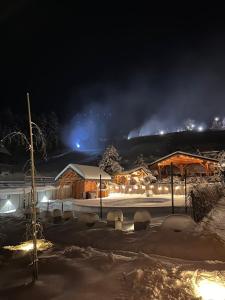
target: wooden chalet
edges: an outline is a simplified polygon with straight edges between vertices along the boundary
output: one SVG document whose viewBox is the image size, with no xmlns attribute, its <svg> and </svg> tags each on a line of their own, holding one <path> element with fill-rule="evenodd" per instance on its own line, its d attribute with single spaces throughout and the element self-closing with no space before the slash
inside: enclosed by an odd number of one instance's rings
<svg viewBox="0 0 225 300">
<path fill-rule="evenodd" d="M 173 167 L 173 173 L 176 175 L 184 176 L 186 171 L 187 176 L 201 176 L 208 175 L 206 176 L 214 175 L 218 168 L 218 160 L 199 155 L 192 154 L 180 151 L 175 151 L 177 152 L 172 153 L 157 160 L 150 164 L 150 170 L 154 171 L 158 171 L 159 178 L 163 177 L 167 177 L 170 173 L 171 167 L 171 163 Z"/>
<path fill-rule="evenodd" d="M 63 197 L 62 193 L 64 185 L 71 185 L 71 197 L 78 199 L 87 198 L 94 198 L 99 196 L 100 189 L 99 185 L 100 179 L 101 174 L 101 189 L 102 197 L 105 197 L 109 195 L 108 183 L 111 179 L 111 176 L 96 166 L 91 166 L 75 164 L 69 164 L 59 173 L 55 179 L 56 182 L 59 187 L 58 192 L 58 197 L 56 198 L 62 199 Z"/>
<path fill-rule="evenodd" d="M 114 181 L 116 184 L 123 185 L 127 185 L 132 184 L 132 178 L 135 182 L 139 182 L 147 176 L 148 176 L 151 174 L 149 170 L 145 167 L 140 166 L 126 171 L 123 171 L 119 173 L 114 176 Z"/>
</svg>

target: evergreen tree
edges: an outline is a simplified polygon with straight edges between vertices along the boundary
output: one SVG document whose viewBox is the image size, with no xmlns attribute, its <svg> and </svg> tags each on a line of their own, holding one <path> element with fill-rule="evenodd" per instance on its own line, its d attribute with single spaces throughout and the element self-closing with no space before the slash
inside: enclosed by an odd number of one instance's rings
<svg viewBox="0 0 225 300">
<path fill-rule="evenodd" d="M 113 145 L 109 145 L 111 146 L 108 146 L 103 154 L 102 158 L 99 164 L 99 167 L 108 173 L 112 175 L 116 173 L 121 172 L 123 169 L 120 164 L 121 159 L 117 150 Z"/>
</svg>

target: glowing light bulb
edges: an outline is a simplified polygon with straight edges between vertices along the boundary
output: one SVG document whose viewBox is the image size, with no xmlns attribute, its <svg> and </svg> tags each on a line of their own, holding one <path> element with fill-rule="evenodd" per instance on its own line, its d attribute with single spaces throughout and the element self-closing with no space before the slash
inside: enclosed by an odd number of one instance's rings
<svg viewBox="0 0 225 300">
<path fill-rule="evenodd" d="M 199 126 L 198 129 L 199 132 L 202 132 L 203 131 L 203 127 L 201 126 Z"/>
<path fill-rule="evenodd" d="M 76 147 L 79 149 L 80 148 L 80 144 L 78 143 L 76 143 Z"/>
<path fill-rule="evenodd" d="M 219 117 L 215 117 L 214 119 L 216 122 L 219 121 Z"/>
<path fill-rule="evenodd" d="M 165 132 L 162 130 L 161 129 L 159 133 L 161 134 L 159 135 L 164 135 Z"/>
</svg>

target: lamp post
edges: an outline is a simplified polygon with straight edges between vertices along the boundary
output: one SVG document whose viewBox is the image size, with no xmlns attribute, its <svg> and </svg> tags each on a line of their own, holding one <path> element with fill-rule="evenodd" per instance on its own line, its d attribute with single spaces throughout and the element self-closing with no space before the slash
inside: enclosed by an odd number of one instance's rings
<svg viewBox="0 0 225 300">
<path fill-rule="evenodd" d="M 100 176 L 99 190 L 100 204 L 100 217 L 102 221 L 103 216 L 102 207 L 102 192 L 101 185 L 102 187 L 102 182 L 101 173 Z"/>
<path fill-rule="evenodd" d="M 172 204 L 171 202 L 172 206 L 172 214 L 174 214 L 174 189 L 173 174 L 173 163 L 171 163 L 170 167 L 171 181 L 171 200 Z"/>
<path fill-rule="evenodd" d="M 184 182 L 185 188 L 184 186 L 185 190 L 185 212 L 187 215 L 187 171 L 185 168 L 185 173 Z"/>
</svg>

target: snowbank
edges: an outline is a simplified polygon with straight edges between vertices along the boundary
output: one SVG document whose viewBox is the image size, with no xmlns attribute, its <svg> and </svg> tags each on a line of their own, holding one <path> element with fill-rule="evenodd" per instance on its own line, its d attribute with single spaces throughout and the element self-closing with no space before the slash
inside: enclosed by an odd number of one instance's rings
<svg viewBox="0 0 225 300">
<path fill-rule="evenodd" d="M 63 248 L 51 248 L 39 256 L 39 268 L 40 272 L 39 279 L 33 286 L 30 282 L 31 274 L 27 267 L 27 261 L 25 257 L 14 259 L 5 259 L 2 264 L 1 269 L 4 274 L 0 280 L 0 300 L 25 300 L 30 299 L 37 300 L 41 299 L 50 300 L 50 299 L 61 300 L 65 299 L 70 300 L 78 299 L 87 300 L 97 299 L 102 300 L 127 300 L 131 299 L 136 300 L 165 300 L 163 299 L 196 300 L 200 298 L 195 289 L 195 283 L 196 273 L 201 274 L 206 273 L 213 278 L 217 277 L 222 280 L 225 278 L 225 263 L 209 262 L 194 262 L 172 259 L 127 251 L 102 251 L 87 247 L 70 246 Z"/>
<path fill-rule="evenodd" d="M 196 224 L 190 216 L 184 215 L 174 214 L 176 215 L 171 215 L 167 217 L 166 217 L 161 226 L 161 230 L 168 231 L 166 230 L 170 230 L 180 232 L 188 231 L 193 232 L 196 227 Z"/>
</svg>

